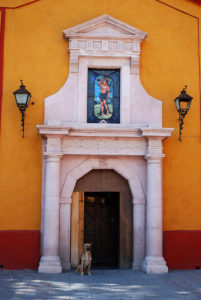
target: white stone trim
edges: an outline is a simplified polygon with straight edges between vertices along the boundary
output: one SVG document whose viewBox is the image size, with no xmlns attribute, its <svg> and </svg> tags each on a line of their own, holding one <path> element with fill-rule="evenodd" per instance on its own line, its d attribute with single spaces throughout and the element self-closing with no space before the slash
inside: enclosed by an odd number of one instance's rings
<svg viewBox="0 0 201 300">
<path fill-rule="evenodd" d="M 70 229 L 70 215 L 64 212 L 63 203 L 70 203 L 70 206 L 72 201 L 71 197 L 77 180 L 86 174 L 93 169 L 110 169 L 114 170 L 126 179 L 128 180 L 129 186 L 132 194 L 133 200 L 133 222 L 134 227 L 133 234 L 133 268 L 137 269 L 141 267 L 144 256 L 145 250 L 145 207 L 146 201 L 144 193 L 138 176 L 133 169 L 129 168 L 129 166 L 124 163 L 119 159 L 112 159 L 106 158 L 99 157 L 95 158 L 89 158 L 72 170 L 66 176 L 65 181 L 61 190 L 60 203 L 62 203 L 61 209 L 62 213 L 62 218 L 60 218 L 60 222 L 67 223 Z M 64 256 L 69 256 L 71 246 L 70 245 L 70 239 L 67 244 L 67 242 L 65 242 L 65 238 L 60 238 L 60 247 L 61 259 L 67 263 L 62 265 L 67 269 L 71 268 L 70 267 L 70 258 L 67 262 Z M 60 223 L 60 228 L 64 228 L 64 225 Z M 66 202 L 62 199 L 69 199 Z"/>
<path fill-rule="evenodd" d="M 80 165 L 79 165 L 66 175 L 66 178 L 63 186 L 61 192 L 61 198 L 65 197 L 70 198 L 71 198 L 77 180 L 86 174 L 90 171 L 94 169 L 112 169 L 114 170 L 126 179 L 127 179 L 131 190 L 132 196 L 133 194 L 134 203 L 135 205 L 135 198 L 138 204 L 139 203 L 145 204 L 145 198 L 143 190 L 137 174 L 136 175 L 135 170 L 131 170 L 128 165 L 122 162 L 119 158 L 115 159 L 112 159 L 106 158 L 103 165 L 102 162 L 99 158 L 90 158 L 86 160 Z"/>
</svg>

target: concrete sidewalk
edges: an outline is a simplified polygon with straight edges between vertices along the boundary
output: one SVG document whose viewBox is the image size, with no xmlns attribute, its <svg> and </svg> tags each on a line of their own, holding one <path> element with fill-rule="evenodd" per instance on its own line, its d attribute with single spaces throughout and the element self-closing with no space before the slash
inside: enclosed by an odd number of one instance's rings
<svg viewBox="0 0 201 300">
<path fill-rule="evenodd" d="M 68 300 L 85 299 L 115 300 L 126 299 L 131 299 L 142 300 L 146 299 L 161 300 L 165 299 L 174 300 L 187 300 L 201 299 L 201 270 L 183 271 L 172 271 L 167 274 L 155 275 L 150 275 L 139 271 L 127 270 L 92 270 L 92 276 L 79 276 L 74 270 L 60 274 L 38 274 L 37 271 L 25 270 L 23 271 L 0 271 L 0 299 L 3 300 L 13 299 L 11 300 L 32 299 L 38 300 L 47 299 L 64 299 Z"/>
</svg>

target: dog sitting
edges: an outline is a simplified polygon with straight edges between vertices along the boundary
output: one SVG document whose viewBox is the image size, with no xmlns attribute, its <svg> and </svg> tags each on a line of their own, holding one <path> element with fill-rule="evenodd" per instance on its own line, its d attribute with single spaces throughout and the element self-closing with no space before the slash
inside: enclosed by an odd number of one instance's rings
<svg viewBox="0 0 201 300">
<path fill-rule="evenodd" d="M 91 243 L 86 243 L 84 244 L 83 245 L 83 252 L 80 259 L 80 263 L 77 268 L 77 272 L 81 274 L 79 275 L 84 275 L 84 273 L 91 275 L 90 269 L 91 267 L 92 258 L 91 251 Z"/>
</svg>

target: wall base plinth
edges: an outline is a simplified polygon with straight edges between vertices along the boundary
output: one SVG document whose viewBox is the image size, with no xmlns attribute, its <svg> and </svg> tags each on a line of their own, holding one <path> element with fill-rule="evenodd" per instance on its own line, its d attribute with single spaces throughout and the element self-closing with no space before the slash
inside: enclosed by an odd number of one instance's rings
<svg viewBox="0 0 201 300">
<path fill-rule="evenodd" d="M 142 270 L 147 273 L 166 273 L 168 272 L 168 268 L 165 261 L 163 257 L 159 257 L 147 256 L 144 260 L 142 266 Z"/>
<path fill-rule="evenodd" d="M 62 268 L 60 258 L 59 256 L 43 256 L 40 261 L 40 262 L 38 270 L 39 273 L 62 273 Z"/>
</svg>

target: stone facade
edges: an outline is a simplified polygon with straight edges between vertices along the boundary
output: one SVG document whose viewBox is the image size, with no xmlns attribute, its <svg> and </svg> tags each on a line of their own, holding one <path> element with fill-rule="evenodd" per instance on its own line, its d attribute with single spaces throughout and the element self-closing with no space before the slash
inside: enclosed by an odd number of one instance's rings
<svg viewBox="0 0 201 300">
<path fill-rule="evenodd" d="M 52 272 L 59 273 L 64 269 L 70 269 L 70 235 L 72 194 L 78 179 L 93 169 L 112 169 L 128 180 L 133 201 L 133 269 L 140 268 L 149 273 L 162 273 L 168 271 L 162 252 L 162 184 L 161 161 L 164 156 L 162 152 L 162 141 L 171 135 L 172 128 L 162 128 L 162 107 L 161 102 L 148 95 L 140 83 L 139 76 L 140 43 L 146 37 L 145 33 L 107 15 L 105 15 L 63 31 L 64 38 L 69 39 L 70 65 L 70 72 L 66 83 L 57 93 L 45 99 L 45 125 L 37 125 L 43 140 L 43 183 L 42 216 L 42 256 L 38 272 L 47 273 Z M 109 69 L 116 68 L 120 69 L 120 124 L 87 124 L 87 71 L 90 67 Z"/>
</svg>

